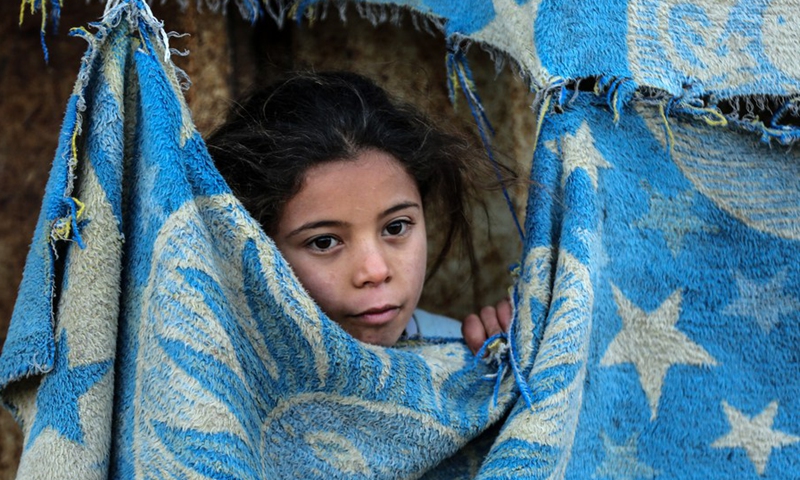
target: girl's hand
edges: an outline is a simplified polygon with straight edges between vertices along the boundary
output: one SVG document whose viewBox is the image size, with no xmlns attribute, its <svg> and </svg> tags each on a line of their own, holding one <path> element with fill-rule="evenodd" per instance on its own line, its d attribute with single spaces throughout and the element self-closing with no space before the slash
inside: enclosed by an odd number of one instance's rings
<svg viewBox="0 0 800 480">
<path fill-rule="evenodd" d="M 462 323 L 462 335 L 469 348 L 475 353 L 479 350 L 485 341 L 492 336 L 499 333 L 508 331 L 510 325 L 512 313 L 511 305 L 508 299 L 503 299 L 494 306 L 487 306 L 482 308 L 479 314 L 471 314 L 464 319 Z"/>
</svg>

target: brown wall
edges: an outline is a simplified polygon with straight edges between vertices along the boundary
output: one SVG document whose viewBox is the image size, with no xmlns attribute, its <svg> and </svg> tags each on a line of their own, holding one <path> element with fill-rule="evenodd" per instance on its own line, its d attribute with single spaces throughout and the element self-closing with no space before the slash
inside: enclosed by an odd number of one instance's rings
<svg viewBox="0 0 800 480">
<path fill-rule="evenodd" d="M 399 25 L 385 24 L 375 27 L 350 9 L 345 25 L 332 10 L 327 19 L 297 27 L 291 22 L 279 32 L 270 19 L 252 26 L 234 14 L 226 16 L 189 10 L 181 13 L 172 5 L 154 5 L 154 14 L 165 21 L 167 29 L 191 33 L 191 37 L 171 40 L 173 47 L 192 51 L 188 58 L 173 57 L 178 65 L 186 70 L 194 84 L 186 95 L 199 131 L 207 133 L 218 123 L 231 100 L 252 85 L 263 84 L 289 68 L 352 69 L 370 76 L 400 97 L 417 104 L 440 121 L 464 130 L 480 148 L 466 103 L 462 97 L 455 111 L 446 97 L 445 44 L 443 37 L 415 30 L 407 13 Z M 86 43 L 66 36 L 66 29 L 97 20 L 102 13 L 102 5 L 67 0 L 64 7 L 60 34 L 47 36 L 51 64 L 44 64 L 39 39 L 39 17 L 28 15 L 21 28 L 17 25 L 19 2 L 0 2 L 0 211 L 0 346 L 4 341 L 27 250 L 35 224 L 66 101 L 71 90 Z M 480 305 L 498 300 L 510 282 L 506 267 L 519 257 L 519 239 L 500 193 L 486 193 L 487 214 L 476 214 L 475 226 L 481 269 L 477 278 L 469 280 L 463 262 L 455 258 L 427 285 L 423 298 L 423 307 L 459 318 Z M 529 107 L 531 99 L 524 84 L 507 68 L 496 78 L 493 63 L 485 52 L 474 46 L 469 58 L 490 119 L 497 130 L 496 147 L 504 161 L 526 173 L 533 145 L 533 119 Z M 21 446 L 21 436 L 10 415 L 0 408 L 0 480 L 13 478 Z M 513 192 L 520 205 L 524 184 Z"/>
</svg>

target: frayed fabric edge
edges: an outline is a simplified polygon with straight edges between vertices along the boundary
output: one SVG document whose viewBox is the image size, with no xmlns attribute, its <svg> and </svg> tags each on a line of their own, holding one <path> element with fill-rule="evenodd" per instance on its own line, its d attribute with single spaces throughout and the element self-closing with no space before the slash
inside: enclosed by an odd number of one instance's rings
<svg viewBox="0 0 800 480">
<path fill-rule="evenodd" d="M 91 24 L 94 33 L 83 27 L 70 30 L 70 35 L 83 38 L 89 45 L 84 54 L 70 100 L 75 106 L 69 109 L 61 133 L 61 146 L 57 158 L 63 178 L 53 185 L 54 189 L 50 195 L 50 215 L 40 218 L 41 232 L 38 226 L 34 244 L 39 238 L 47 242 L 47 250 L 40 254 L 50 257 L 45 261 L 45 275 L 49 275 L 49 282 L 50 320 L 51 327 L 55 326 L 55 312 L 51 303 L 57 294 L 53 266 L 58 259 L 59 244 L 66 242 L 75 243 L 81 248 L 86 248 L 80 231 L 86 224 L 84 203 L 75 196 L 76 171 L 79 163 L 80 138 L 83 132 L 84 114 L 87 109 L 86 96 L 97 58 L 111 30 L 124 20 L 130 23 L 131 32 L 138 32 L 140 51 L 150 55 L 156 55 L 165 60 L 165 64 L 175 69 L 174 83 L 178 80 L 178 70 L 169 60 L 168 34 L 164 32 L 162 23 L 155 18 L 144 0 L 110 1 L 101 21 Z M 15 367 L 3 369 L 0 373 L 0 393 L 16 382 L 26 378 L 48 373 L 52 368 L 54 341 L 53 337 L 46 340 L 48 352 L 24 354 L 30 359 Z M 11 407 L 8 403 L 0 399 L 4 406 Z"/>
<path fill-rule="evenodd" d="M 122 20 L 129 22 L 131 32 L 140 31 L 141 48 L 152 54 L 163 55 L 165 64 L 172 65 L 176 74 L 176 81 L 188 80 L 188 76 L 170 61 L 169 34 L 164 30 L 162 22 L 155 18 L 148 4 L 143 0 L 112 0 L 107 3 L 102 20 L 89 25 L 97 31 L 93 33 L 83 27 L 75 28 L 70 31 L 70 35 L 83 38 L 89 45 L 83 57 L 72 95 L 76 97 L 76 110 L 70 140 L 70 146 L 65 163 L 67 167 L 67 180 L 64 186 L 63 197 L 66 215 L 53 221 L 50 230 L 50 240 L 53 253 L 57 260 L 56 241 L 74 241 L 82 248 L 84 247 L 79 228 L 83 219 L 83 204 L 73 195 L 78 159 L 78 143 L 82 133 L 83 115 L 86 110 L 85 93 L 89 83 L 94 63 L 103 42 L 111 29 L 117 27 Z M 155 43 L 149 38 L 151 35 L 157 39 Z M 142 34 L 143 30 L 147 30 L 150 34 Z M 181 82 L 180 85 L 183 89 L 185 84 Z"/>
<path fill-rule="evenodd" d="M 674 142 L 670 122 L 678 119 L 702 122 L 712 127 L 728 128 L 734 131 L 759 135 L 761 141 L 767 144 L 776 143 L 790 147 L 800 139 L 800 95 L 792 96 L 758 94 L 743 96 L 724 97 L 713 93 L 693 91 L 683 95 L 674 95 L 656 88 L 637 85 L 633 78 L 600 76 L 574 79 L 556 78 L 537 91 L 533 90 L 536 95 L 531 107 L 537 118 L 536 128 L 534 134 L 537 138 L 546 114 L 557 114 L 568 108 L 580 93 L 592 93 L 611 110 L 614 124 L 618 124 L 625 107 L 634 104 L 646 105 L 657 109 L 662 120 L 667 138 L 667 150 Z"/>
</svg>

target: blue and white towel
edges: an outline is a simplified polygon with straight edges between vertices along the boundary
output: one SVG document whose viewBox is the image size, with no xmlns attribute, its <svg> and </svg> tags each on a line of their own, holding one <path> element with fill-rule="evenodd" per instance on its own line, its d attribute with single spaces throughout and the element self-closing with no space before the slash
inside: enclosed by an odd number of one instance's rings
<svg viewBox="0 0 800 480">
<path fill-rule="evenodd" d="M 461 47 L 473 39 L 515 60 L 537 93 L 537 140 L 524 233 L 525 246 L 512 296 L 516 312 L 508 338 L 492 343 L 489 361 L 476 360 L 461 342 L 407 342 L 393 349 L 366 345 L 353 340 L 323 314 L 302 289 L 278 251 L 238 203 L 215 170 L 186 108 L 163 30 L 142 1 L 112 2 L 96 33 L 78 30 L 90 43 L 67 114 L 0 367 L 0 395 L 22 425 L 26 440 L 18 478 L 345 478 L 800 479 L 800 157 L 789 148 L 799 132 L 791 123 L 800 77 L 796 1 L 744 2 L 603 0 L 591 4 L 528 0 L 391 2 L 440 19 L 452 46 L 447 62 L 453 91 L 462 86 L 484 132 L 487 126 Z M 747 102 L 780 105 L 769 123 L 747 115 Z M 283 16 L 289 3 L 240 1 L 243 10 L 269 7 Z M 302 0 L 292 14 L 313 15 L 318 2 Z M 588 76 L 597 84 L 595 93 L 573 90 Z M 742 107 L 743 113 L 721 109 L 720 100 Z M 366 9 L 387 7 L 376 0 Z"/>
</svg>

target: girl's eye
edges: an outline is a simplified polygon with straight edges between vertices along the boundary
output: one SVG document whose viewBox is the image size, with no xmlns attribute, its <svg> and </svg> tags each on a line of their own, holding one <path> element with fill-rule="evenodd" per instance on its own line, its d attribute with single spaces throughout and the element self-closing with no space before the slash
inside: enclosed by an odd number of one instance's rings
<svg viewBox="0 0 800 480">
<path fill-rule="evenodd" d="M 397 220 L 388 224 L 384 229 L 384 235 L 389 236 L 400 236 L 406 233 L 411 223 L 409 220 Z"/>
<path fill-rule="evenodd" d="M 313 239 L 309 241 L 307 245 L 313 250 L 320 252 L 324 252 L 329 250 L 337 246 L 340 242 L 335 237 L 331 236 L 321 236 Z"/>
</svg>

